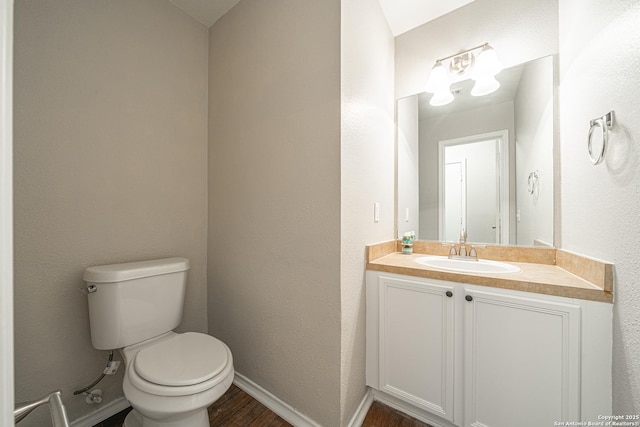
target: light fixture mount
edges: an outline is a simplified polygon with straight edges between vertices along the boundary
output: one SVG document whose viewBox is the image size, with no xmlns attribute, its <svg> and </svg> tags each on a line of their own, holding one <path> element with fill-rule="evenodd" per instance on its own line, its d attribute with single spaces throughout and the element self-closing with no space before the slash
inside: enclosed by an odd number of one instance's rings
<svg viewBox="0 0 640 427">
<path fill-rule="evenodd" d="M 498 89 L 500 85 L 494 76 L 501 71 L 502 65 L 498 59 L 493 48 L 487 43 L 475 47 L 437 60 L 429 77 L 425 91 L 435 94 L 430 103 L 435 106 L 446 105 L 455 99 L 450 89 L 450 84 L 471 78 L 476 82 L 471 94 L 475 96 L 482 96 L 490 93 Z"/>
<path fill-rule="evenodd" d="M 469 51 L 453 57 L 450 62 L 449 67 L 449 72 L 454 75 L 460 76 L 464 75 L 472 69 L 475 63 L 475 56 Z"/>
</svg>

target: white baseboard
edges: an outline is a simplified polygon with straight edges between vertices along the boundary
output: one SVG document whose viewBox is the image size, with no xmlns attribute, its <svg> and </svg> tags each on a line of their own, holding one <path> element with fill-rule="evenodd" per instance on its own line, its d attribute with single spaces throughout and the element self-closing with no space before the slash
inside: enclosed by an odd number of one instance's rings
<svg viewBox="0 0 640 427">
<path fill-rule="evenodd" d="M 234 384 L 271 410 L 285 420 L 296 427 L 321 427 L 321 425 L 314 421 L 274 395 L 241 374 L 235 372 Z M 123 396 L 107 404 L 93 412 L 70 423 L 70 427 L 91 427 L 103 421 L 129 407 L 131 405 Z M 406 413 L 406 411 L 394 404 L 382 398 L 374 397 L 374 393 L 369 389 L 355 412 L 348 425 L 350 427 L 359 427 L 361 426 L 374 399 L 393 407 Z"/>
<path fill-rule="evenodd" d="M 292 425 L 296 427 L 321 427 L 320 425 L 271 393 L 236 371 L 234 379 L 234 384 Z"/>
<path fill-rule="evenodd" d="M 372 391 L 369 387 L 364 397 L 350 421 L 347 427 L 361 427 L 372 404 L 374 400 Z"/>
<path fill-rule="evenodd" d="M 70 427 L 92 427 L 125 409 L 130 406 L 129 402 L 123 397 L 119 398 L 106 404 L 102 407 L 93 412 L 70 423 Z"/>
</svg>

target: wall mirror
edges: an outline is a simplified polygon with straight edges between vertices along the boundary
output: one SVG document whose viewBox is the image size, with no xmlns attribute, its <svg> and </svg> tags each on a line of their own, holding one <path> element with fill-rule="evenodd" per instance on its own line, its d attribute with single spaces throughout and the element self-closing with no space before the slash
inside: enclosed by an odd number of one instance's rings
<svg viewBox="0 0 640 427">
<path fill-rule="evenodd" d="M 535 246 L 552 246 L 553 240 L 554 208 L 553 204 L 554 98 L 554 56 L 548 56 L 502 70 L 496 77 L 501 87 L 492 94 L 480 97 L 471 96 L 472 79 L 451 85 L 455 98 L 453 102 L 444 106 L 434 107 L 429 104 L 431 94 L 425 92 L 397 100 L 397 236 L 407 231 L 415 231 L 419 240 L 457 241 L 462 227 L 466 229 L 469 241 L 479 243 Z"/>
</svg>

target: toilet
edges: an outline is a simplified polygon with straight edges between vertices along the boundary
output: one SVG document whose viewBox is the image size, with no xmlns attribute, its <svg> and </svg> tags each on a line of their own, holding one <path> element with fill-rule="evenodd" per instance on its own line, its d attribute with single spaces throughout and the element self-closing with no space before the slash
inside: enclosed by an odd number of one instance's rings
<svg viewBox="0 0 640 427">
<path fill-rule="evenodd" d="M 167 258 L 154 260 L 89 267 L 83 275 L 88 295 L 92 347 L 101 350 L 120 350 L 124 361 L 123 392 L 133 408 L 125 420 L 124 427 L 209 427 L 207 408 L 227 391 L 234 378 L 233 360 L 229 348 L 221 341 L 209 335 L 193 332 L 177 333 L 173 331 L 181 322 L 189 261 L 184 258 Z"/>
</svg>

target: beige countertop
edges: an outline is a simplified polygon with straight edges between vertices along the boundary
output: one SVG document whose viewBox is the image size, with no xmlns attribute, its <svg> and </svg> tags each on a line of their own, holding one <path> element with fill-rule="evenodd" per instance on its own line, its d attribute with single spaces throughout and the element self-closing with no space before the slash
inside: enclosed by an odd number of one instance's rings
<svg viewBox="0 0 640 427">
<path fill-rule="evenodd" d="M 513 273 L 490 274 L 486 273 L 478 274 L 453 272 L 425 266 L 416 262 L 417 258 L 436 254 L 415 253 L 410 255 L 402 254 L 398 252 L 384 253 L 396 248 L 387 242 L 380 245 L 374 245 L 367 247 L 369 256 L 367 264 L 367 270 L 376 271 L 476 285 L 516 290 L 564 297 L 606 302 L 613 302 L 611 269 L 613 264 L 604 263 L 577 255 L 565 252 L 557 259 L 574 258 L 571 263 L 567 263 L 571 269 L 575 264 L 582 265 L 596 263 L 595 267 L 602 266 L 604 279 L 602 283 L 595 283 L 577 275 L 555 264 L 549 264 L 525 262 L 517 262 L 510 259 L 505 261 L 520 268 L 521 272 Z"/>
</svg>

